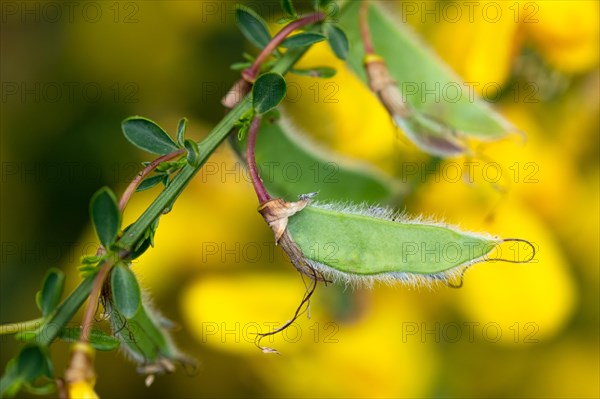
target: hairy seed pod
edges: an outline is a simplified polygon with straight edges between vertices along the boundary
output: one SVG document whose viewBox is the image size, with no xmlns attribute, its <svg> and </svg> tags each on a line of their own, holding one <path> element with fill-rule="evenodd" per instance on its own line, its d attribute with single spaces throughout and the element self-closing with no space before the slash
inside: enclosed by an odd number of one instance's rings
<svg viewBox="0 0 600 399">
<path fill-rule="evenodd" d="M 307 207 L 289 218 L 288 231 L 291 238 L 304 255 L 310 266 L 325 278 L 355 284 L 371 285 L 374 281 L 397 282 L 412 284 L 430 284 L 437 281 L 447 283 L 454 277 L 461 276 L 464 268 L 484 259 L 502 240 L 491 236 L 460 231 L 455 227 L 420 219 L 410 219 L 386 208 L 340 204 L 314 204 Z"/>
</svg>

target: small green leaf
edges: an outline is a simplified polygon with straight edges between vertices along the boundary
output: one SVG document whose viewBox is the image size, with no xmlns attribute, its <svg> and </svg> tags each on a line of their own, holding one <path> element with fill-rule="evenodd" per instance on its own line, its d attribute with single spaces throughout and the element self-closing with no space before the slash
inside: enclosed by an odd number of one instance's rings
<svg viewBox="0 0 600 399">
<path fill-rule="evenodd" d="M 97 191 L 93 196 L 90 203 L 90 212 L 92 221 L 97 235 L 105 249 L 109 249 L 115 242 L 121 223 L 121 214 L 118 207 L 116 197 L 108 187 L 104 187 Z"/>
<path fill-rule="evenodd" d="M 297 13 L 293 4 L 292 0 L 281 0 L 280 3 L 282 10 L 289 16 L 293 18 L 297 18 Z"/>
<path fill-rule="evenodd" d="M 39 396 L 48 395 L 56 391 L 56 382 L 52 380 L 48 381 L 44 384 L 40 385 L 33 385 L 29 383 L 24 384 L 25 391 L 31 394 Z"/>
<path fill-rule="evenodd" d="M 242 54 L 242 59 L 243 57 L 246 61 L 250 62 L 250 64 L 254 62 L 256 58 L 255 56 L 246 52 L 245 52 L 243 53 Z"/>
<path fill-rule="evenodd" d="M 331 48 L 334 53 L 339 59 L 344 60 L 348 57 L 349 51 L 349 42 L 347 37 L 344 31 L 336 26 L 332 25 L 327 28 L 327 36 L 328 42 Z"/>
<path fill-rule="evenodd" d="M 236 10 L 236 21 L 240 30 L 247 40 L 257 47 L 262 49 L 270 42 L 271 38 L 267 24 L 255 11 L 245 6 L 237 5 Z"/>
<path fill-rule="evenodd" d="M 276 22 L 276 24 L 280 25 L 284 25 L 295 20 L 295 18 L 287 17 L 281 17 L 283 18 L 279 18 Z"/>
<path fill-rule="evenodd" d="M 177 135 L 177 141 L 180 147 L 184 147 L 185 134 L 187 123 L 188 122 L 187 118 L 181 118 L 178 124 Z"/>
<path fill-rule="evenodd" d="M 150 238 L 144 238 L 144 239 L 139 242 L 139 243 L 130 254 L 130 260 L 134 260 L 138 258 L 143 254 L 150 248 L 152 243 L 152 239 Z"/>
<path fill-rule="evenodd" d="M 249 129 L 249 125 L 247 124 L 239 127 L 237 135 L 238 140 L 240 141 L 244 139 Z"/>
<path fill-rule="evenodd" d="M 38 346 L 25 346 L 16 357 L 10 360 L 6 366 L 5 371 L 0 380 L 0 397 L 11 397 L 17 394 L 22 387 L 26 388 L 30 391 L 41 391 L 40 387 L 33 386 L 33 383 L 41 377 L 45 376 L 51 379 L 53 379 L 52 364 L 45 350 Z M 47 388 L 44 392 L 48 392 Z"/>
<path fill-rule="evenodd" d="M 25 381 L 32 382 L 37 378 L 46 373 L 47 369 L 47 365 L 46 356 L 39 346 L 25 346 L 18 356 L 16 365 L 19 376 Z"/>
<path fill-rule="evenodd" d="M 103 351 L 109 351 L 117 349 L 121 342 L 116 338 L 98 329 L 92 329 L 89 336 L 89 342 L 96 350 Z M 65 327 L 59 331 L 58 337 L 63 340 L 69 342 L 77 342 L 81 335 L 81 327 Z"/>
<path fill-rule="evenodd" d="M 334 0 L 312 0 L 313 6 L 314 10 L 323 12 Z"/>
<path fill-rule="evenodd" d="M 125 136 L 130 142 L 139 148 L 151 153 L 162 155 L 170 153 L 178 149 L 177 145 L 167 133 L 158 125 L 154 122 L 146 118 L 135 116 L 124 120 L 122 124 L 122 129 Z"/>
<path fill-rule="evenodd" d="M 238 71 L 249 68 L 252 64 L 251 62 L 238 62 L 230 65 L 230 69 L 236 71 Z"/>
<path fill-rule="evenodd" d="M 158 184 L 162 181 L 163 181 L 165 175 L 163 174 L 157 174 L 159 175 L 152 176 L 145 179 L 140 183 L 135 192 L 139 192 L 152 188 Z"/>
<path fill-rule="evenodd" d="M 256 113 L 263 114 L 277 106 L 283 99 L 285 97 L 287 88 L 285 80 L 281 74 L 271 72 L 260 75 L 253 86 L 252 92 L 253 94 L 253 106 Z"/>
<path fill-rule="evenodd" d="M 38 306 L 42 312 L 42 316 L 46 316 L 54 310 L 59 303 L 64 287 L 65 276 L 63 271 L 53 268 L 49 269 L 43 282 L 42 287 L 38 294 Z"/>
<path fill-rule="evenodd" d="M 145 232 L 144 237 L 139 240 L 133 247 L 130 253 L 130 260 L 135 260 L 147 251 L 147 249 L 151 246 L 154 234 L 160 218 L 158 218 Z M 131 226 L 131 225 L 124 229 L 124 233 L 125 235 Z"/>
<path fill-rule="evenodd" d="M 168 162 L 163 162 L 158 165 L 155 170 L 160 173 L 171 173 L 175 171 L 175 169 L 179 167 L 179 164 L 176 162 L 170 162 L 166 161 Z"/>
<path fill-rule="evenodd" d="M 78 270 L 84 278 L 96 273 L 97 271 L 97 267 L 93 265 L 83 265 L 78 267 Z"/>
<path fill-rule="evenodd" d="M 327 79 L 335 76 L 337 72 L 336 69 L 328 67 L 313 67 L 309 69 L 293 69 L 289 72 L 299 75 L 319 78 L 323 78 Z"/>
<path fill-rule="evenodd" d="M 93 255 L 84 255 L 83 257 L 82 255 L 80 262 L 85 265 L 94 265 L 98 263 L 102 258 L 101 256 Z"/>
<path fill-rule="evenodd" d="M 134 274 L 129 267 L 122 263 L 118 263 L 113 269 L 111 275 L 112 303 L 113 301 L 114 306 L 125 318 L 129 319 L 133 317 L 139 309 L 141 301 L 141 290 Z"/>
<path fill-rule="evenodd" d="M 170 180 L 169 181 L 169 176 L 170 175 L 167 174 L 163 175 L 163 177 L 162 182 L 164 186 L 164 187 L 168 187 Z"/>
<path fill-rule="evenodd" d="M 320 42 L 327 38 L 323 35 L 318 33 L 304 32 L 289 37 L 282 42 L 282 47 L 292 49 L 290 48 L 295 48 L 304 47 Z"/>
<path fill-rule="evenodd" d="M 17 367 L 17 358 L 13 358 L 6 364 L 5 370 L 0 379 L 0 397 L 12 397 L 18 393 L 21 388 L 23 381 L 19 377 Z"/>
<path fill-rule="evenodd" d="M 186 139 L 184 143 L 185 148 L 187 151 L 187 161 L 190 165 L 195 166 L 199 166 L 200 160 L 200 150 L 198 145 L 195 141 L 187 139 Z"/>
</svg>

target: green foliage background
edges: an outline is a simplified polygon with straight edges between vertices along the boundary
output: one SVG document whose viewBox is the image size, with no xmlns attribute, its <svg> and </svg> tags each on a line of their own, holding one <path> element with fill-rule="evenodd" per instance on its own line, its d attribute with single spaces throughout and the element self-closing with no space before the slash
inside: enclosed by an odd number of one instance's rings
<svg viewBox="0 0 600 399">
<path fill-rule="evenodd" d="M 291 267 L 279 257 L 275 264 L 199 263 L 197 234 L 235 241 L 268 240 L 270 233 L 256 214 L 249 183 L 228 181 L 222 189 L 217 181 L 196 185 L 183 204 L 164 219 L 198 210 L 204 219 L 172 226 L 157 235 L 157 247 L 170 245 L 164 241 L 180 241 L 180 250 L 156 255 L 165 272 L 163 285 L 149 287 L 160 309 L 184 328 L 174 333 L 180 347 L 200 360 L 199 370 L 192 377 L 181 371 L 156 380 L 151 389 L 145 388 L 133 365 L 113 353 L 98 353 L 96 366 L 99 376 L 97 389 L 103 397 L 326 396 L 418 396 L 481 397 L 598 396 L 598 341 L 598 108 L 598 65 L 592 62 L 592 67 L 562 71 L 560 62 L 549 68 L 571 86 L 532 105 L 519 105 L 537 124 L 533 160 L 557 168 L 539 187 L 540 197 L 526 193 L 529 208 L 539 212 L 543 228 L 555 241 L 542 248 L 566 265 L 558 278 L 575 287 L 549 293 L 533 285 L 530 296 L 548 295 L 568 305 L 561 320 L 549 322 L 551 333 L 538 344 L 512 346 L 485 342 L 438 343 L 429 341 L 403 346 L 402 336 L 381 334 L 396 320 L 396 310 L 409 322 L 472 322 L 472 315 L 461 313 L 457 298 L 446 292 L 407 292 L 406 288 L 382 289 L 380 293 L 358 290 L 354 295 L 335 287 L 322 289 L 322 297 L 314 306 L 326 309 L 315 317 L 321 324 L 333 319 L 342 330 L 355 331 L 356 336 L 343 338 L 325 356 L 318 353 L 326 345 L 313 343 L 307 334 L 297 350 L 285 345 L 283 361 L 267 357 L 246 342 L 223 349 L 217 344 L 206 345 L 193 334 L 187 306 L 180 302 L 195 295 L 181 296 L 192 278 L 223 282 L 214 292 L 227 294 L 228 280 L 237 288 L 247 275 L 257 275 L 250 282 L 266 281 L 254 294 L 268 289 L 273 300 L 283 295 L 283 306 L 300 298 L 301 284 Z M 105 184 L 120 192 L 147 158 L 128 143 L 121 133 L 120 122 L 130 115 L 145 115 L 173 133 L 181 116 L 189 117 L 188 136 L 199 139 L 225 115 L 220 100 L 239 74 L 226 68 L 248 49 L 234 23 L 232 2 L 140 1 L 134 2 L 78 3 L 71 18 L 64 7 L 60 18 L 53 18 L 43 2 L 27 2 L 33 13 L 22 14 L 22 2 L 4 2 L 0 34 L 2 94 L 0 128 L 2 167 L 1 216 L 0 322 L 12 322 L 37 316 L 34 295 L 49 267 L 60 267 L 68 272 L 67 286 L 75 287 L 79 257 L 94 251 L 87 205 L 92 193 Z M 232 298 L 220 297 L 196 306 L 222 314 L 239 305 Z M 224 200 L 229 208 L 238 204 L 227 195 L 249 197 L 231 215 L 201 208 Z M 0 364 L 4 365 L 18 348 L 12 337 L 1 336 Z M 443 43 L 436 34 L 438 27 L 411 21 L 434 47 Z M 66 365 L 68 346 L 60 343 L 52 348 L 56 366 Z M 253 320 L 281 320 L 269 313 L 272 302 L 253 310 Z M 407 201 L 410 211 L 429 210 L 419 195 L 413 195 Z M 266 18 L 276 19 L 277 3 L 260 2 Z M 460 38 L 467 28 L 459 23 L 442 27 Z M 549 49 L 531 42 L 523 52 L 544 53 Z M 546 148 L 564 156 L 544 163 Z M 234 159 L 229 150 L 219 150 L 217 161 Z M 563 138 L 575 135 L 574 149 L 565 147 Z M 396 373 L 388 367 L 397 365 L 391 358 L 399 358 L 403 368 Z M 592 2 L 580 1 L 570 7 L 585 9 Z M 523 302 L 503 303 L 505 308 L 518 309 Z M 156 270 L 141 279 L 156 283 Z M 282 287 L 270 284 L 272 276 L 283 281 Z M 522 222 L 515 211 L 510 222 L 516 225 Z M 388 305 L 382 317 L 375 308 L 383 304 Z M 461 72 L 455 56 L 446 59 Z M 486 298 L 492 290 L 481 289 L 480 298 Z M 5 5 L 10 3 L 18 7 L 15 15 Z M 538 276 L 543 281 L 551 265 Z M 248 214 L 247 219 L 235 220 L 238 214 Z M 364 370 L 356 376 L 343 371 Z M 499 107 L 512 105 L 506 97 Z M 553 314 L 547 306 L 539 314 Z M 551 116 L 564 115 L 558 122 Z M 341 363 L 350 368 L 335 369 Z"/>
</svg>

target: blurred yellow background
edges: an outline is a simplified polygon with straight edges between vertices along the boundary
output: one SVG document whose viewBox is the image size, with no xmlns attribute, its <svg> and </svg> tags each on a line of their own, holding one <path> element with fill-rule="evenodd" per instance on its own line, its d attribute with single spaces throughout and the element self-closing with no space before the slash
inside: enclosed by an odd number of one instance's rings
<svg viewBox="0 0 600 399">
<path fill-rule="evenodd" d="M 272 234 L 256 210 L 257 202 L 243 167 L 225 143 L 159 224 L 155 248 L 140 258 L 133 267 L 161 312 L 179 326 L 173 334 L 180 349 L 199 360 L 199 369 L 160 377 L 148 389 L 132 364 L 116 353 L 97 354 L 98 392 L 103 397 L 600 397 L 599 298 L 599 102 L 599 2 L 587 1 L 487 2 L 386 2 L 476 91 L 491 85 L 501 88 L 491 105 L 528 136 L 525 142 L 516 136 L 482 146 L 477 159 L 453 159 L 434 164 L 401 136 L 374 97 L 322 44 L 314 47 L 302 61 L 302 65 L 335 65 L 339 74 L 326 80 L 289 76 L 299 94 L 283 106 L 314 141 L 345 156 L 368 161 L 406 184 L 406 196 L 391 206 L 504 237 L 523 237 L 534 243 L 539 254 L 532 264 L 482 263 L 467 271 L 462 290 L 375 286 L 373 290 L 320 285 L 311 303 L 311 318 L 302 317 L 290 331 L 262 343 L 280 350 L 281 356 L 262 354 L 253 344 L 253 333 L 288 321 L 305 291 L 301 278 L 272 242 Z M 2 145 L 0 322 L 12 322 L 37 318 L 34 296 L 48 267 L 59 266 L 69 273 L 70 289 L 78 282 L 78 258 L 96 250 L 87 214 L 89 197 L 103 184 L 120 193 L 147 158 L 121 136 L 120 121 L 131 115 L 144 115 L 174 133 L 179 117 L 187 116 L 189 136 L 201 140 L 224 114 L 220 101 L 238 75 L 227 68 L 249 50 L 235 26 L 233 1 L 148 1 L 52 3 L 7 1 L 1 3 L 1 137 Z M 131 223 L 159 191 L 155 189 L 135 196 L 124 216 Z M 279 19 L 277 2 L 248 2 L 269 20 Z M 11 337 L 2 337 L 0 358 L 3 366 L 19 347 Z M 472 173 L 473 183 L 447 178 L 457 167 L 464 172 L 467 162 L 478 162 Z M 66 364 L 66 344 L 54 345 L 56 372 L 61 375 Z M 502 180 L 486 173 L 491 162 L 501 166 Z"/>
</svg>

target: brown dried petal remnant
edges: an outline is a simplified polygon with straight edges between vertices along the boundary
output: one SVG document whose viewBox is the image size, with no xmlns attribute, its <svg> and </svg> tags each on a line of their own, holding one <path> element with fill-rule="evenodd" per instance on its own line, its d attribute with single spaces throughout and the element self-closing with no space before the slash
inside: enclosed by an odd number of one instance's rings
<svg viewBox="0 0 600 399">
<path fill-rule="evenodd" d="M 269 200 L 261 205 L 258 210 L 269 225 L 274 233 L 276 244 L 282 248 L 294 266 L 300 273 L 318 281 L 326 281 L 319 273 L 315 271 L 287 230 L 288 218 L 306 207 L 315 193 L 300 196 L 299 201 L 293 202 L 287 202 L 280 198 Z"/>
<path fill-rule="evenodd" d="M 371 56 L 365 61 L 365 66 L 367 73 L 370 87 L 373 92 L 377 94 L 381 102 L 385 107 L 390 115 L 397 116 L 404 118 L 409 116 L 411 112 L 408 106 L 404 100 L 395 82 L 391 76 L 383 60 L 376 56 Z"/>
<path fill-rule="evenodd" d="M 276 244 L 278 244 L 283 235 L 286 230 L 288 222 L 288 218 L 301 210 L 309 204 L 312 195 L 301 196 L 298 202 L 287 202 L 280 198 L 270 200 L 260 205 L 258 210 L 271 228 L 274 234 Z"/>
</svg>

